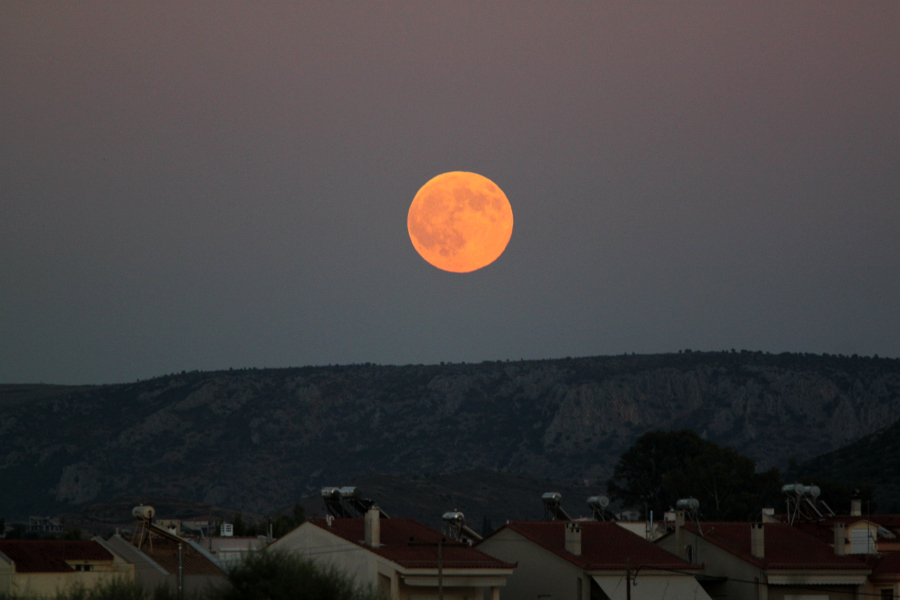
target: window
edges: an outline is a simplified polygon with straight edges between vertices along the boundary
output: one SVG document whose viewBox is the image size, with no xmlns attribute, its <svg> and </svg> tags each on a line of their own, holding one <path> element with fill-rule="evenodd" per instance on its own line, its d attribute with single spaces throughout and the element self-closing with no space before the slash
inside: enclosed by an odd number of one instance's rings
<svg viewBox="0 0 900 600">
<path fill-rule="evenodd" d="M 92 571 L 92 565 L 88 564 L 76 564 L 75 566 L 74 564 L 75 571 Z"/>
<path fill-rule="evenodd" d="M 867 528 L 855 529 L 851 531 L 851 554 L 871 554 L 875 552 L 875 542 L 873 533 Z"/>
<path fill-rule="evenodd" d="M 887 588 L 889 589 L 881 589 L 880 592 L 881 596 L 881 600 L 894 600 L 894 598 L 893 589 Z"/>
</svg>

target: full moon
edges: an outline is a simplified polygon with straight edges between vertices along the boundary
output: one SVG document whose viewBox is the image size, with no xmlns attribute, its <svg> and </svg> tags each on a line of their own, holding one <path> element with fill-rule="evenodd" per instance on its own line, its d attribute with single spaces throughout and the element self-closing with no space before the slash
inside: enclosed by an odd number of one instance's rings
<svg viewBox="0 0 900 600">
<path fill-rule="evenodd" d="M 511 237 L 513 226 L 513 216 L 511 206 L 504 192 L 492 180 L 475 173 L 457 171 L 441 174 L 428 181 L 415 195 L 408 213 L 408 231 L 414 248 L 429 264 L 446 271 L 460 273 L 471 272 L 491 264 L 503 253 Z"/>
</svg>

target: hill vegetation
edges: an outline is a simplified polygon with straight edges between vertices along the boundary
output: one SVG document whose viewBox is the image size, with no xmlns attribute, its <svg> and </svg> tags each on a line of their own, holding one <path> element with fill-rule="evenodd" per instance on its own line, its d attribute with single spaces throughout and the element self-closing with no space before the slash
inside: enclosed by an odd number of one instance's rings
<svg viewBox="0 0 900 600">
<path fill-rule="evenodd" d="M 805 462 L 791 469 L 791 473 L 804 480 L 815 481 L 824 491 L 827 484 L 832 496 L 838 498 L 840 502 L 849 504 L 849 497 L 856 489 L 862 492 L 864 512 L 900 513 L 900 420 L 887 427 L 864 437 L 848 445 Z M 866 502 L 871 498 L 872 504 Z"/>
<path fill-rule="evenodd" d="M 0 517 L 65 513 L 79 506 L 119 496 L 160 496 L 268 515 L 327 485 L 344 485 L 378 473 L 407 479 L 473 471 L 518 475 L 601 491 L 621 453 L 647 431 L 688 429 L 751 458 L 763 469 L 786 466 L 791 457 L 801 462 L 851 443 L 900 417 L 900 361 L 891 359 L 742 352 L 685 352 L 676 354 L 612 356 L 533 361 L 401 366 L 358 365 L 182 373 L 126 384 L 66 388 L 57 386 L 0 386 L 0 481 L 16 483 L 0 486 Z"/>
</svg>

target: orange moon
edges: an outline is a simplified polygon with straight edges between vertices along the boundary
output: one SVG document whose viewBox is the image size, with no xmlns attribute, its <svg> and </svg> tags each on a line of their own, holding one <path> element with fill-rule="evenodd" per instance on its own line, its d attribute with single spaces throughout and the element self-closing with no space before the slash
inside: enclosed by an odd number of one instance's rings
<svg viewBox="0 0 900 600">
<path fill-rule="evenodd" d="M 408 231 L 414 248 L 428 263 L 442 270 L 458 273 L 471 272 L 491 264 L 503 253 L 511 237 L 513 226 L 513 213 L 507 197 L 497 185 L 487 178 L 475 173 L 457 171 L 441 174 L 428 181 L 415 195 L 408 213 Z"/>
</svg>

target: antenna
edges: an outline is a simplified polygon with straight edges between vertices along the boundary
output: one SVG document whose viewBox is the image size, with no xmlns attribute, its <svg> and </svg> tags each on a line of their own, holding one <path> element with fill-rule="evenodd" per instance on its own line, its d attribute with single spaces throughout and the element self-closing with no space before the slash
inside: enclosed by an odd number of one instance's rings
<svg viewBox="0 0 900 600">
<path fill-rule="evenodd" d="M 554 492 L 550 492 L 542 494 L 542 499 L 545 509 L 543 520 L 552 520 L 571 521 L 570 517 L 561 506 L 561 494 Z"/>
<path fill-rule="evenodd" d="M 587 505 L 591 508 L 594 519 L 598 521 L 605 521 L 605 510 L 610 502 L 608 497 L 602 495 L 600 496 L 592 496 L 587 499 Z"/>
</svg>

